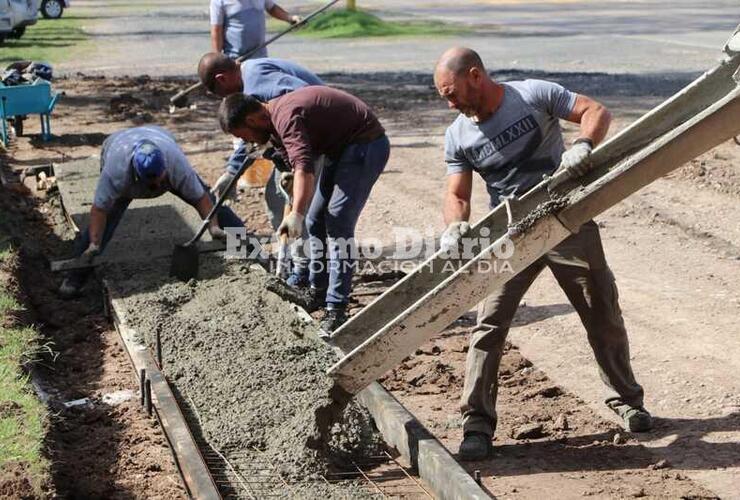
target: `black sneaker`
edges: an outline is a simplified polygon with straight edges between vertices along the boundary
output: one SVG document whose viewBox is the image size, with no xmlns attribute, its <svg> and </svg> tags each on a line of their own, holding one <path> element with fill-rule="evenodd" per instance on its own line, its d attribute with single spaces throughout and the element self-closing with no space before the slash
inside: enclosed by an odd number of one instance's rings
<svg viewBox="0 0 740 500">
<path fill-rule="evenodd" d="M 304 294 L 305 298 L 305 303 L 304 307 L 307 312 L 311 313 L 316 311 L 324 307 L 326 298 L 326 289 L 318 289 L 313 287 L 309 287 Z"/>
<path fill-rule="evenodd" d="M 344 307 L 334 307 L 326 310 L 325 314 L 320 323 L 321 329 L 329 333 L 331 333 L 347 321 L 348 318 Z"/>
<path fill-rule="evenodd" d="M 493 447 L 490 436 L 482 432 L 471 431 L 466 433 L 460 445 L 458 454 L 460 461 L 478 461 L 487 459 L 491 456 Z"/>
</svg>

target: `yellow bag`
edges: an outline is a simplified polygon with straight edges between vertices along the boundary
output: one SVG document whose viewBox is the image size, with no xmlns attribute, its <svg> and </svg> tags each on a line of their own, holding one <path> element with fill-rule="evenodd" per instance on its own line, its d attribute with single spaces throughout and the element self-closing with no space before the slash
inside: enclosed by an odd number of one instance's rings
<svg viewBox="0 0 740 500">
<path fill-rule="evenodd" d="M 267 183 L 274 167 L 271 161 L 262 158 L 256 160 L 246 171 L 244 175 L 244 179 L 248 186 L 254 188 L 264 187 Z"/>
</svg>

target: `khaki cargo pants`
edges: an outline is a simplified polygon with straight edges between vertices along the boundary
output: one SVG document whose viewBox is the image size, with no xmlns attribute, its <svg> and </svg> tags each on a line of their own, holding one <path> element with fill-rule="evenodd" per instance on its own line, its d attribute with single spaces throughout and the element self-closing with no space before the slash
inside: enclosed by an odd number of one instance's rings
<svg viewBox="0 0 740 500">
<path fill-rule="evenodd" d="M 607 399 L 608 405 L 623 404 L 640 407 L 643 403 L 643 389 L 635 380 L 630 364 L 628 339 L 618 302 L 618 295 L 614 277 L 606 262 L 597 224 L 590 220 L 581 229 L 520 273 L 502 288 L 479 304 L 477 324 L 473 330 L 466 362 L 465 382 L 461 403 L 464 432 L 475 431 L 493 435 L 497 420 L 495 409 L 498 386 L 497 375 L 506 337 L 511 323 L 522 297 L 543 269 L 548 267 L 580 316 L 599 367 L 602 380 L 609 389 L 610 395 Z"/>
</svg>

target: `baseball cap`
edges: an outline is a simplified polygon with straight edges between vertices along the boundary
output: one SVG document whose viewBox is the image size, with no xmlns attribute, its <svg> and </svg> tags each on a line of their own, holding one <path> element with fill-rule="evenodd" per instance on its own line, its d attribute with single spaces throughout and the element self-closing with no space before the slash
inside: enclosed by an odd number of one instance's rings
<svg viewBox="0 0 740 500">
<path fill-rule="evenodd" d="M 134 168 L 138 176 L 143 179 L 159 177 L 165 170 L 165 163 L 162 151 L 152 142 L 147 140 L 144 140 L 137 143 L 134 148 L 132 162 Z"/>
</svg>

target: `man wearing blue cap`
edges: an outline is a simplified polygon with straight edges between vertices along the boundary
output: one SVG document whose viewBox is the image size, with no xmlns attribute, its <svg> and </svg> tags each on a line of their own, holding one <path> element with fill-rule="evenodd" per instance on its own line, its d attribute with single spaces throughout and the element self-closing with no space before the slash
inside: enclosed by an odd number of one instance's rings
<svg viewBox="0 0 740 500">
<path fill-rule="evenodd" d="M 105 249 L 128 206 L 133 199 L 158 197 L 167 192 L 171 192 L 195 208 L 204 220 L 213 207 L 212 196 L 204 183 L 193 168 L 171 134 L 162 128 L 154 126 L 144 126 L 122 130 L 114 133 L 105 140 L 101 152 L 101 173 L 96 187 L 88 228 L 80 234 L 75 246 L 77 255 L 90 260 Z M 243 227 L 243 222 L 227 207 L 222 207 L 211 221 L 208 230 L 213 238 L 225 239 L 224 227 Z M 92 271 L 88 268 L 73 271 L 63 282 L 59 290 L 61 296 L 69 298 L 77 296 Z"/>
</svg>

